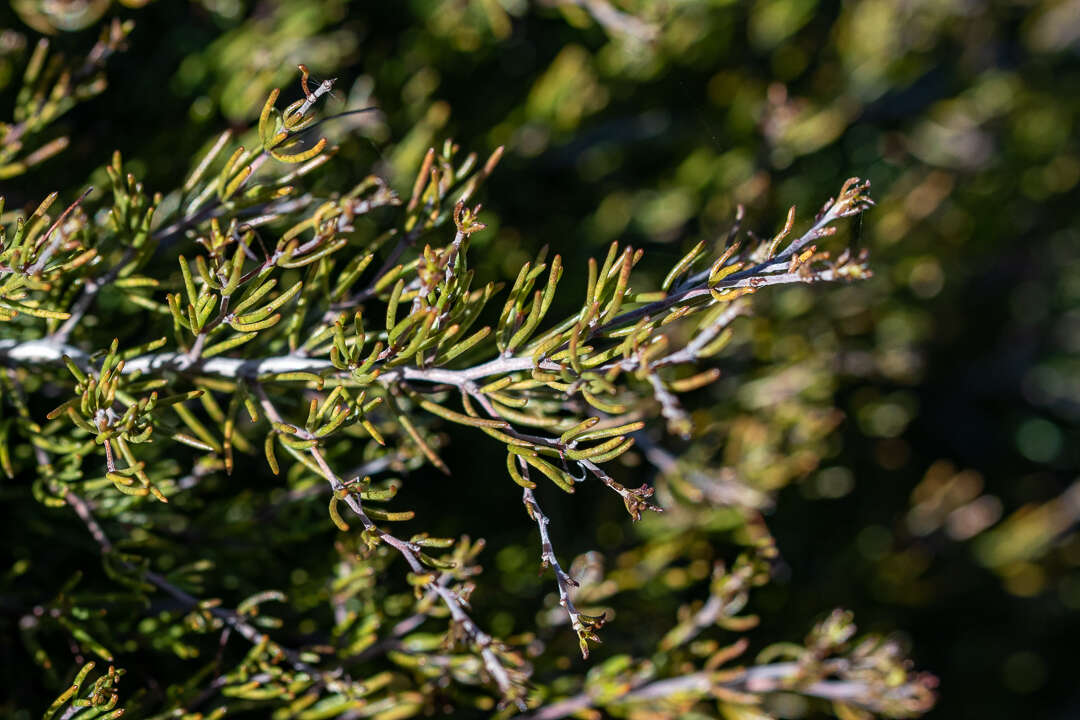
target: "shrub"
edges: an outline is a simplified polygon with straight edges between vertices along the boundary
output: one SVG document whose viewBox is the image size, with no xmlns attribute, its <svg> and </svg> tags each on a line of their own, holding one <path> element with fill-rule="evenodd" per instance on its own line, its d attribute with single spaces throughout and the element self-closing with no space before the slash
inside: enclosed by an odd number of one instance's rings
<svg viewBox="0 0 1080 720">
<path fill-rule="evenodd" d="M 758 435 L 777 431 L 790 444 L 819 442 L 836 423 L 830 415 L 761 406 L 764 424 L 718 428 L 695 421 L 696 391 L 717 381 L 724 360 L 739 369 L 730 345 L 755 294 L 783 284 L 858 281 L 869 275 L 868 258 L 831 238 L 841 224 L 870 207 L 869 183 L 852 178 L 809 220 L 791 210 L 779 230 L 761 238 L 741 230 L 741 209 L 725 237 L 700 241 L 673 264 L 614 242 L 605 255 L 571 266 L 541 247 L 505 284 L 478 271 L 475 256 L 501 252 L 477 200 L 498 172 L 502 147 L 483 158 L 448 141 L 428 151 L 407 186 L 364 171 L 339 188 L 315 182 L 335 160 L 317 110 L 335 83 L 313 83 L 302 64 L 297 99 L 279 109 L 280 90 L 269 92 L 255 126 L 217 135 L 178 188 L 147 189 L 116 152 L 104 171 L 109 184 L 6 213 L 0 243 L 1 466 L 10 479 L 18 557 L 6 575 L 4 595 L 20 630 L 16 676 L 60 692 L 45 717 L 202 717 L 249 711 L 278 718 L 401 717 L 451 710 L 556 719 L 589 710 L 679 718 L 712 703 L 727 717 L 766 717 L 799 696 L 828 704 L 839 717 L 919 715 L 932 705 L 934 678 L 913 672 L 896 639 L 857 635 L 850 612 L 831 611 L 798 642 L 777 642 L 748 657 L 756 616 L 744 613 L 752 590 L 769 583 L 778 551 L 762 516 L 773 490 L 814 465 L 814 459 L 759 459 L 761 478 L 737 474 L 711 457 L 719 432 L 752 457 Z M 19 179 L 67 146 L 66 139 L 43 140 L 55 119 L 103 89 L 102 67 L 132 28 L 114 21 L 85 59 L 63 61 L 42 41 L 29 59 L 11 122 L 0 127 L 0 176 Z M 498 633 L 476 619 L 482 601 L 498 624 L 517 629 L 497 608 L 523 563 L 512 552 L 495 554 L 505 580 L 480 574 L 487 518 L 513 513 L 540 538 L 531 564 L 547 571 L 555 599 L 536 628 Z M 608 518 L 600 503 L 620 502 L 645 537 L 606 571 L 596 553 L 568 562 L 560 542 L 576 543 L 571 525 L 553 522 L 557 493 L 582 496 L 580 517 Z M 611 619 L 635 623 L 601 659 L 589 656 Z M 405 500 L 441 481 L 446 497 L 415 517 Z M 658 469 L 654 484 L 621 483 L 642 462 Z M 723 534 L 742 547 L 727 556 L 714 540 Z"/>
</svg>

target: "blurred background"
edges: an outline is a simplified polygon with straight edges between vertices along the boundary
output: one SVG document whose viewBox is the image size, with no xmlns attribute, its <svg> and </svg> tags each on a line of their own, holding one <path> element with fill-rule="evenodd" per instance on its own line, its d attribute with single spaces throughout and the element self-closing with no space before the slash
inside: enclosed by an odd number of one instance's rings
<svg viewBox="0 0 1080 720">
<path fill-rule="evenodd" d="M 502 144 L 508 153 L 482 197 L 488 230 L 475 238 L 472 257 L 483 277 L 509 277 L 545 243 L 564 256 L 569 294 L 585 283 L 578 269 L 615 239 L 647 250 L 643 273 L 654 282 L 696 241 L 725 236 L 741 203 L 749 230 L 770 235 L 794 204 L 802 226 L 850 175 L 871 179 L 877 206 L 827 245 L 869 249 L 875 276 L 865 283 L 770 290 L 754 296 L 754 317 L 740 321 L 720 382 L 690 399 L 702 439 L 688 448 L 666 438 L 665 447 L 738 472 L 741 482 L 778 495 L 766 518 L 781 551 L 774 582 L 753 595 L 760 643 L 798 637 L 835 605 L 854 609 L 862 630 L 901 631 L 919 666 L 941 677 L 941 700 L 931 717 L 1077 717 L 1080 703 L 1073 652 L 1080 635 L 1080 242 L 1080 3 L 1076 0 L 750 0 L 404 0 L 399 3 L 292 0 L 202 0 L 112 4 L 107 0 L 14 0 L 0 15 L 0 106 L 9 107 L 29 52 L 42 32 L 60 50 L 86 53 L 100 18 L 119 16 L 136 21 L 126 51 L 109 62 L 107 91 L 69 113 L 54 133 L 69 132 L 72 146 L 26 176 L 0 183 L 10 209 L 35 204 L 53 188 L 72 193 L 119 148 L 128 167 L 153 190 L 181 184 L 195 155 L 227 127 L 248 128 L 273 86 L 299 98 L 296 64 L 305 63 L 317 79 L 338 78 L 324 114 L 375 105 L 380 112 L 340 118 L 323 126 L 340 150 L 313 188 L 348 188 L 373 171 L 406 193 L 425 149 L 448 138 L 481 155 Z M 462 433 L 443 456 L 455 471 L 455 486 L 418 472 L 406 478 L 407 501 L 431 531 L 484 535 L 487 589 L 474 599 L 480 618 L 501 634 L 521 631 L 553 619 L 552 582 L 537 576 L 533 530 L 501 473 L 496 444 L 476 446 Z M 631 525 L 619 503 L 598 492 L 544 501 L 560 553 L 627 569 L 646 561 L 632 549 L 668 537 L 690 558 L 734 557 L 716 538 L 725 523 L 723 512 Z M 669 623 L 690 582 L 671 567 L 624 582 L 596 656 L 646 643 L 644 625 Z M 649 480 L 651 469 L 628 454 L 624 483 Z M 462 511 L 442 512 L 457 491 L 470 500 Z"/>
</svg>

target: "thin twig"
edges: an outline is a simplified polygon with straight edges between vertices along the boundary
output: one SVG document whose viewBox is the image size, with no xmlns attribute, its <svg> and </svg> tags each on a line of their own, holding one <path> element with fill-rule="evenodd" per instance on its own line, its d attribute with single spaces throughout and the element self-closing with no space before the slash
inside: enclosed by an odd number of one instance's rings
<svg viewBox="0 0 1080 720">
<path fill-rule="evenodd" d="M 744 668 L 735 678 L 721 680 L 729 671 L 708 672 L 704 671 L 658 681 L 640 686 L 618 697 L 609 703 L 598 703 L 602 705 L 625 706 L 636 703 L 660 700 L 670 697 L 696 694 L 711 697 L 721 690 L 762 695 L 774 692 L 796 692 L 806 696 L 847 703 L 872 711 L 877 707 L 871 686 L 863 683 L 843 680 L 822 680 L 799 686 L 798 680 L 803 669 L 799 663 L 789 662 Z M 519 716 L 516 720 L 557 720 L 580 712 L 598 704 L 596 699 L 587 693 L 582 693 L 543 707 L 535 712 Z M 905 686 L 895 689 L 902 698 L 916 699 L 916 689 Z"/>
<path fill-rule="evenodd" d="M 573 628 L 580 636 L 592 633 L 591 629 L 582 620 L 582 615 L 573 604 L 570 592 L 570 587 L 578 587 L 578 583 L 562 568 L 555 554 L 548 530 L 550 520 L 542 511 L 531 488 L 523 488 L 523 502 L 529 515 L 537 524 L 541 540 L 541 563 L 543 567 L 550 567 L 554 570 L 559 597 L 559 604 L 566 610 Z M 528 476 L 528 465 L 519 459 L 522 472 Z M 588 657 L 587 645 L 582 641 L 581 645 L 583 656 Z"/>
<path fill-rule="evenodd" d="M 189 608 L 202 608 L 254 645 L 266 639 L 265 634 L 245 620 L 236 611 L 220 607 L 210 606 L 175 585 L 159 574 L 152 571 L 144 571 L 139 576 Z M 302 660 L 298 651 L 275 644 L 275 648 L 279 649 L 291 666 L 296 670 L 307 674 L 314 679 L 321 679 L 329 687 L 345 688 L 355 684 L 340 667 L 330 671 L 321 671 Z M 75 511 L 99 546 L 103 555 L 112 552 L 114 546 L 94 516 L 87 502 L 68 488 L 63 493 L 63 498 Z M 138 571 L 135 566 L 122 559 L 118 559 L 119 564 L 132 571 Z"/>
<path fill-rule="evenodd" d="M 437 594 L 454 620 L 479 650 L 486 669 L 505 698 L 515 700 L 521 709 L 525 708 L 515 684 L 511 679 L 508 672 L 494 652 L 495 639 L 479 628 L 465 611 L 462 600 L 455 592 L 432 580 L 423 586 L 425 590 Z M 359 519 L 364 528 L 398 552 L 405 560 L 412 572 L 421 575 L 425 573 L 425 568 L 419 558 L 419 547 L 412 543 L 404 541 L 377 527 L 364 510 L 360 498 L 354 493 L 348 492 L 345 484 L 329 465 L 318 445 L 308 451 L 335 493 L 343 491 L 343 500 Z M 256 383 L 253 387 L 263 411 L 273 423 L 286 424 L 262 386 Z M 314 439 L 313 435 L 300 429 L 296 436 L 305 439 Z"/>
<path fill-rule="evenodd" d="M 26 274 L 35 275 L 42 271 L 63 242 L 65 236 L 59 232 L 56 237 L 40 254 L 34 263 L 26 270 Z M 75 209 L 93 189 L 91 185 L 74 202 L 69 205 L 51 225 L 43 236 L 37 242 L 38 247 L 46 243 Z"/>
</svg>

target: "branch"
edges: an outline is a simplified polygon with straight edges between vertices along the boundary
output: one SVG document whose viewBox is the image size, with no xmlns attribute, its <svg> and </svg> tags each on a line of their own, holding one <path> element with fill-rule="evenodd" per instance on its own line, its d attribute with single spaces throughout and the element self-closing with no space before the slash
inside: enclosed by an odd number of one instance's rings
<svg viewBox="0 0 1080 720">
<path fill-rule="evenodd" d="M 559 597 L 559 604 L 566 610 L 573 628 L 577 634 L 583 658 L 587 659 L 589 654 L 587 641 L 600 642 L 595 632 L 605 621 L 604 615 L 594 617 L 583 615 L 574 605 L 570 596 L 570 587 L 578 587 L 578 583 L 561 567 L 554 552 L 547 527 L 550 521 L 540 508 L 531 489 L 523 488 L 523 502 L 529 515 L 536 523 L 539 529 L 541 540 L 541 563 L 544 568 L 550 566 L 554 570 Z M 528 465 L 519 458 L 518 462 L 524 475 L 528 476 Z"/>
<path fill-rule="evenodd" d="M 65 344 L 71 333 L 83 318 L 102 288 L 115 281 L 123 269 L 135 254 L 135 250 L 129 246 L 125 251 L 122 257 L 100 278 L 95 279 L 91 278 L 85 281 L 82 293 L 70 310 L 70 315 L 52 336 L 52 342 L 59 344 Z"/>
<path fill-rule="evenodd" d="M 677 458 L 659 445 L 642 430 L 633 434 L 637 445 L 643 452 L 646 459 L 665 475 L 680 475 L 702 492 L 710 502 L 719 505 L 763 509 L 770 508 L 773 502 L 769 495 L 751 486 L 739 482 L 733 470 L 721 467 L 704 472 L 688 467 L 681 467 Z"/>
<path fill-rule="evenodd" d="M 152 571 L 141 572 L 141 577 L 189 608 L 204 608 L 212 615 L 234 630 L 252 644 L 257 644 L 263 641 L 266 635 L 245 620 L 235 611 L 219 607 L 208 607 L 201 601 L 170 582 L 164 577 Z M 65 489 L 63 493 L 64 500 L 69 504 L 84 523 L 103 553 L 113 552 L 113 545 L 94 516 L 87 502 L 69 489 Z M 279 646 L 275 642 L 274 647 L 279 648 L 290 664 L 295 670 L 309 674 L 313 678 L 322 678 L 329 688 L 352 686 L 353 682 L 338 668 L 328 673 L 321 671 L 300 659 L 300 652 Z M 337 685 L 329 679 L 333 676 L 344 676 L 346 686 Z M 121 559 L 118 563 L 133 571 L 138 571 L 133 565 Z"/>
<path fill-rule="evenodd" d="M 34 275 L 39 273 L 43 270 L 65 239 L 63 233 L 58 233 L 57 238 L 48 245 L 40 254 L 33 264 L 25 271 L 27 274 Z M 41 239 L 35 243 L 39 247 L 46 243 L 57 230 L 93 189 L 91 185 L 74 202 L 69 205 L 51 225 Z"/>
<path fill-rule="evenodd" d="M 205 603 L 176 586 L 157 573 L 146 570 L 140 576 L 187 607 L 204 609 L 254 645 L 261 644 L 268 636 L 248 622 L 234 610 L 212 606 L 207 607 Z M 280 652 L 294 670 L 306 674 L 333 692 L 348 692 L 365 686 L 354 682 L 341 666 L 328 671 L 323 671 L 303 661 L 299 652 L 272 642 L 271 646 L 275 652 Z M 63 494 L 64 499 L 74 509 L 104 553 L 113 551 L 113 545 L 97 521 L 85 500 L 67 488 Z M 214 691 L 228 683 L 220 677 L 206 691 Z M 132 571 L 138 570 L 132 565 L 120 558 L 119 563 Z"/>
<path fill-rule="evenodd" d="M 721 679 L 730 676 L 730 671 L 709 672 L 705 671 L 657 681 L 636 688 L 608 703 L 614 706 L 623 706 L 638 702 L 654 701 L 676 696 L 697 695 L 713 697 L 725 691 L 764 695 L 774 692 L 796 692 L 805 696 L 854 705 L 873 712 L 879 710 L 883 703 L 910 703 L 912 707 L 923 707 L 929 697 L 930 689 L 917 680 L 888 690 L 893 695 L 884 699 L 876 697 L 878 689 L 866 683 L 842 680 L 820 680 L 799 686 L 799 680 L 803 667 L 796 661 L 751 667 L 741 670 L 735 678 Z M 549 705 L 533 713 L 518 716 L 518 720 L 555 720 L 575 714 L 594 706 L 594 699 L 587 693 L 582 693 Z"/>
<path fill-rule="evenodd" d="M 720 317 L 708 327 L 703 330 L 690 340 L 685 347 L 651 364 L 653 367 L 693 362 L 698 359 L 698 354 L 738 317 L 747 314 L 749 310 L 749 305 L 745 300 L 739 299 L 732 302 Z"/>
<path fill-rule="evenodd" d="M 270 373 L 308 372 L 317 373 L 332 370 L 335 376 L 348 378 L 349 372 L 337 370 L 330 361 L 291 355 L 251 358 L 214 358 L 198 363 L 193 362 L 186 353 L 166 352 L 143 355 L 127 361 L 122 374 L 143 373 L 165 370 L 182 371 L 196 371 L 201 374 L 233 379 L 241 377 L 251 379 Z M 531 356 L 512 356 L 496 358 L 468 369 L 456 370 L 438 368 L 398 367 L 385 372 L 379 378 L 384 384 L 397 379 L 460 385 L 490 376 L 535 369 L 558 371 L 563 367 L 557 363 L 547 360 L 536 363 Z M 0 340 L 0 362 L 6 361 L 24 365 L 59 364 L 65 354 L 82 367 L 89 367 L 89 353 L 60 341 L 63 326 L 54 340 L 46 339 L 19 341 L 10 339 Z M 667 309 L 679 301 L 710 295 L 707 286 L 676 292 L 664 300 L 654 302 L 615 318 L 607 325 L 597 328 L 592 334 L 625 326 L 639 319 Z M 770 284 L 814 281 L 795 273 L 786 273 Z M 721 287 L 742 287 L 750 284 L 744 277 Z M 823 281 L 836 279 L 834 271 L 824 271 L 816 278 Z M 107 284 L 104 278 L 97 285 Z"/>
<path fill-rule="evenodd" d="M 708 297 L 718 290 L 761 287 L 769 285 L 838 280 L 845 274 L 834 267 L 811 273 L 799 265 L 803 248 L 829 233 L 832 222 L 861 212 L 870 201 L 862 194 L 866 187 L 853 178 L 842 188 L 838 201 L 829 200 L 807 232 L 774 256 L 710 283 L 711 269 L 696 273 L 661 299 L 623 313 L 602 324 L 596 324 L 586 335 L 585 341 L 636 323 L 642 318 L 655 317 L 678 304 Z M 295 354 L 283 356 L 246 359 L 215 358 L 199 363 L 193 357 L 172 352 L 144 355 L 128 361 L 124 373 L 170 370 L 183 371 L 195 368 L 203 374 L 231 378 L 256 378 L 260 373 L 321 372 L 333 369 L 331 361 L 311 359 Z M 19 342 L 12 340 L 0 341 L 0 362 L 5 360 L 30 364 L 59 362 L 65 353 L 79 364 L 88 365 L 87 353 L 64 344 L 68 335 L 84 314 L 101 287 L 111 282 L 124 264 L 123 260 L 100 280 L 87 282 L 83 295 L 72 309 L 72 315 L 60 328 L 52 340 Z M 384 373 L 380 378 L 383 383 L 401 379 L 450 384 L 462 387 L 468 382 L 490 376 L 534 369 L 559 371 L 563 366 L 546 360 L 534 361 L 528 346 L 520 356 L 499 357 L 466 370 L 451 370 L 436 368 L 398 367 Z M 668 360 L 669 365 L 692 355 L 704 345 L 693 346 L 683 355 L 676 353 Z M 789 230 L 793 215 L 789 215 L 789 223 L 767 248 L 771 251 Z M 399 243 L 393 254 L 402 251 L 407 243 Z M 338 377 L 347 377 L 348 371 L 334 371 Z M 627 370 L 633 361 L 620 361 Z M 610 363 L 599 369 L 607 369 L 616 363 Z M 714 334 L 719 327 L 708 330 Z"/>
<path fill-rule="evenodd" d="M 458 595 L 434 579 L 422 586 L 427 591 L 437 594 L 449 611 L 452 619 L 456 622 L 479 650 L 486 669 L 505 698 L 516 702 L 520 709 L 524 710 L 525 706 L 520 697 L 520 690 L 493 650 L 494 639 L 478 627 L 465 611 L 462 600 Z M 365 529 L 398 552 L 406 561 L 413 573 L 423 575 L 426 571 L 419 558 L 419 547 L 413 543 L 403 541 L 377 527 L 364 510 L 360 499 L 356 494 L 348 492 L 345 484 L 330 467 L 318 446 L 309 449 L 310 454 L 335 493 L 343 492 L 343 500 L 360 520 Z M 274 423 L 287 424 L 274 406 L 261 384 L 254 384 L 253 388 L 266 415 Z M 315 436 L 300 429 L 297 436 L 311 441 Z"/>
</svg>

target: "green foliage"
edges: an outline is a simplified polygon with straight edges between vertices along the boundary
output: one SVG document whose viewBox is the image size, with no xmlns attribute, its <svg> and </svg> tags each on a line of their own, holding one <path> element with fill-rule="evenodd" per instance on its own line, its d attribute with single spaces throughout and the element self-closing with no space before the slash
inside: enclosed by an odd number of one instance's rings
<svg viewBox="0 0 1080 720">
<path fill-rule="evenodd" d="M 71 140 L 65 135 L 42 143 L 38 136 L 77 104 L 103 92 L 106 86 L 103 71 L 104 65 L 111 55 L 123 48 L 124 41 L 134 25 L 115 20 L 103 29 L 100 38 L 84 59 L 72 63 L 60 55 L 49 55 L 49 42 L 44 37 L 37 43 L 23 73 L 22 83 L 13 108 L 11 122 L 0 122 L 0 181 L 20 175 L 64 150 Z"/>
<path fill-rule="evenodd" d="M 118 701 L 117 683 L 123 673 L 110 666 L 106 674 L 100 676 L 89 689 L 83 687 L 86 679 L 95 666 L 94 662 L 89 662 L 78 672 L 69 689 L 59 696 L 43 715 L 43 720 L 52 720 L 67 705 L 62 717 L 104 718 L 109 720 L 120 717 L 124 712 L 123 708 L 115 709 Z"/>
</svg>

